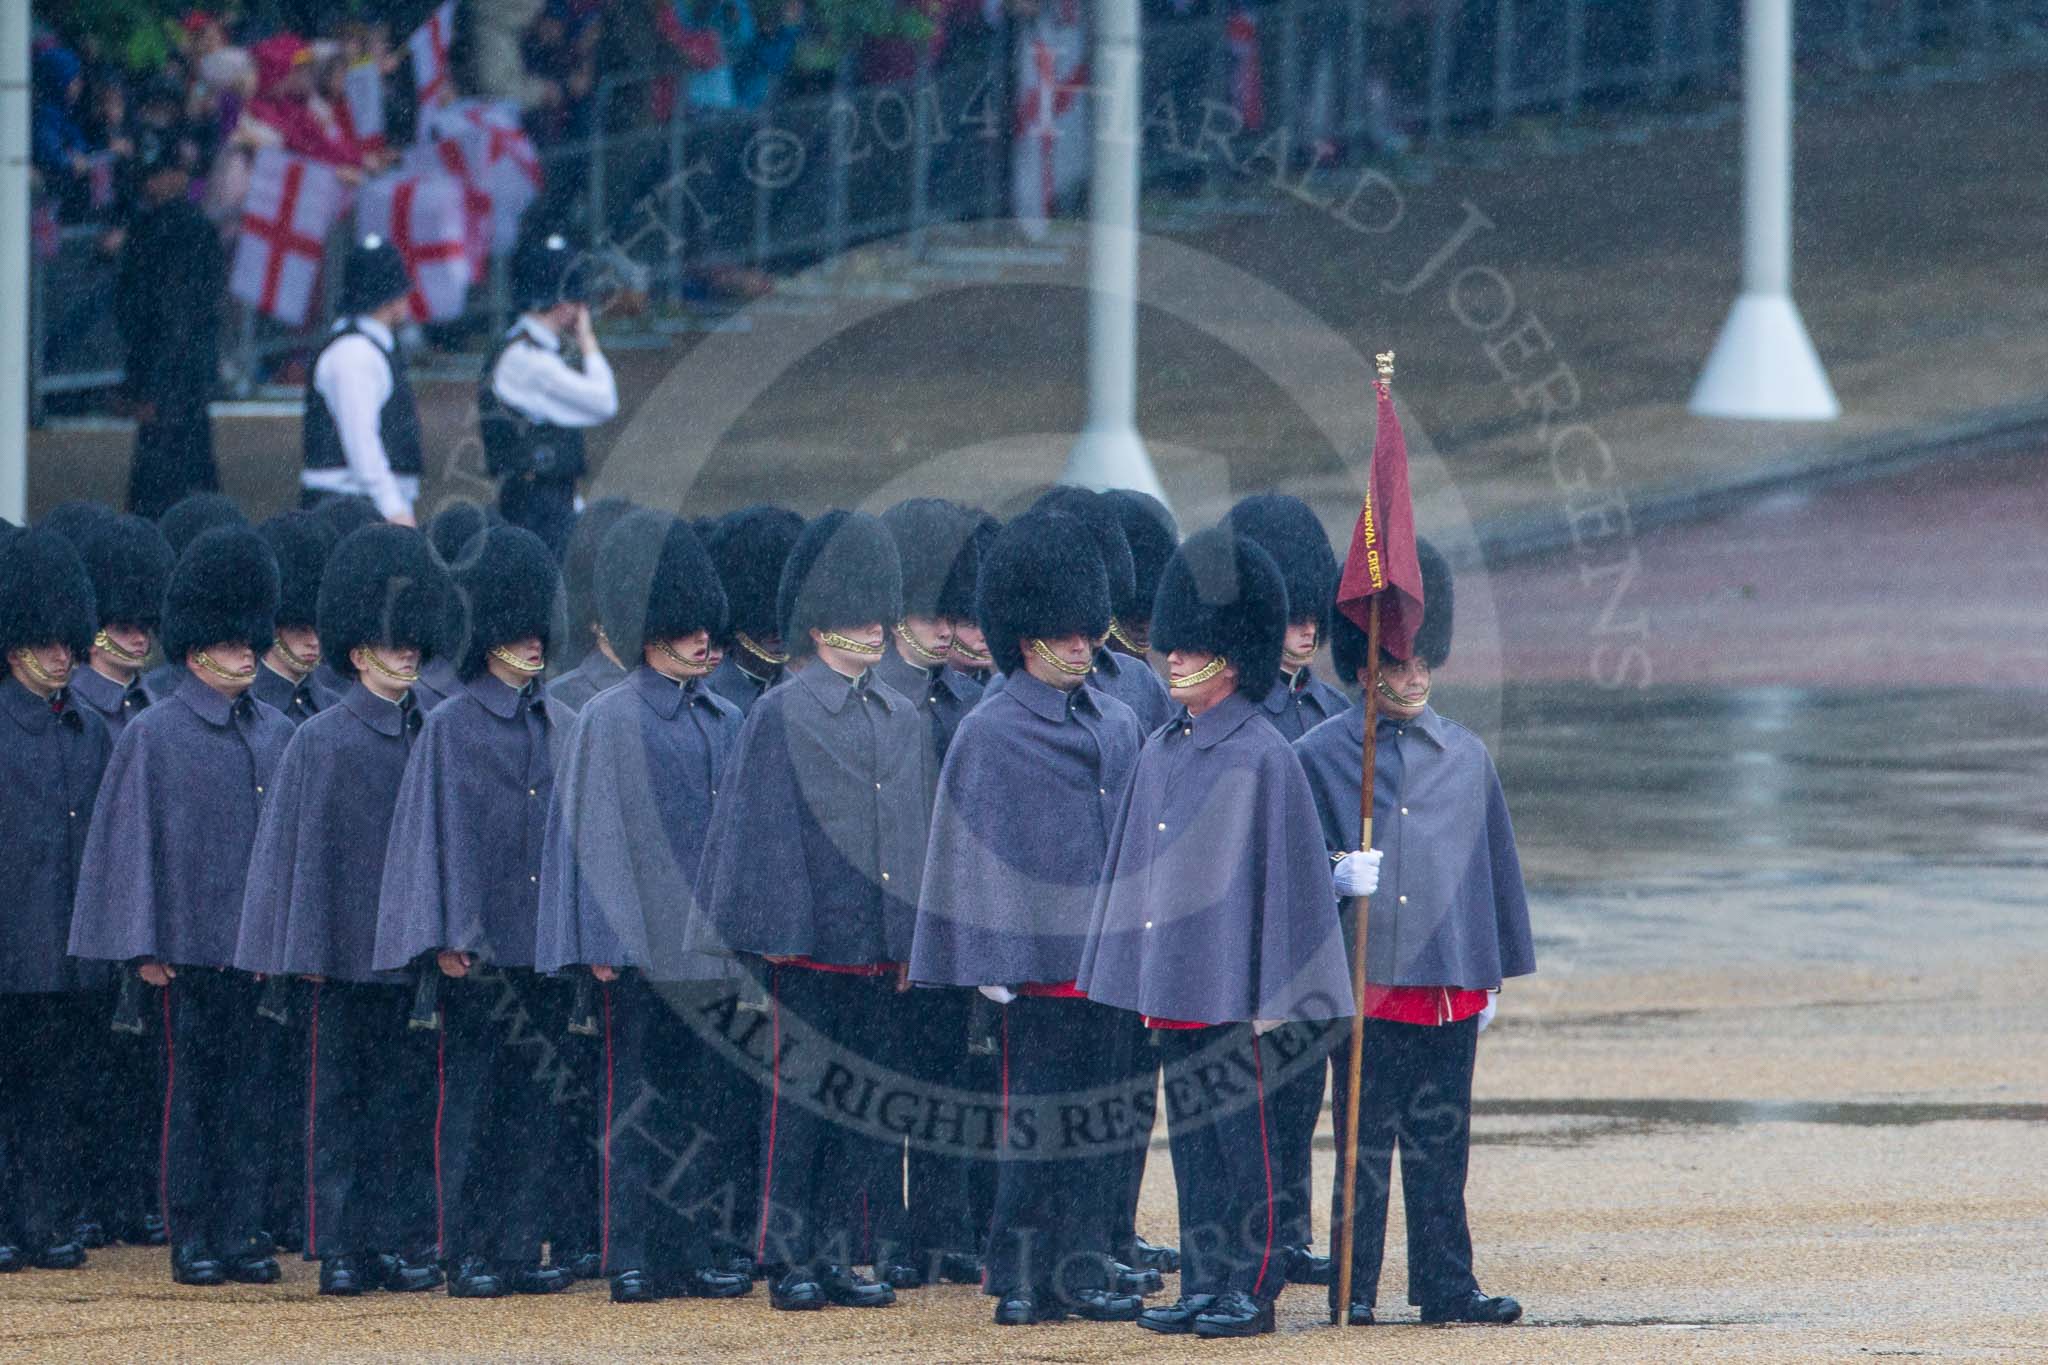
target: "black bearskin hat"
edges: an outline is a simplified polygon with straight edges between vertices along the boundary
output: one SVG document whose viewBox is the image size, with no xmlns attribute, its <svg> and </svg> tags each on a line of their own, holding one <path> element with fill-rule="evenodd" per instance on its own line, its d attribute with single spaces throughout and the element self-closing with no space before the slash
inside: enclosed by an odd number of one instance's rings
<svg viewBox="0 0 2048 1365">
<path fill-rule="evenodd" d="M 805 528 L 803 519 L 794 511 L 763 504 L 737 510 L 722 517 L 704 542 L 718 573 L 729 604 L 730 629 L 761 642 L 781 635 L 781 617 L 778 601 L 782 573 L 790 553 Z"/>
<path fill-rule="evenodd" d="M 131 625 L 153 630 L 160 620 L 165 590 L 176 559 L 167 540 L 155 524 L 138 516 L 124 515 L 108 521 L 92 533 L 80 553 L 94 587 L 101 625 Z"/>
<path fill-rule="evenodd" d="M 344 262 L 340 309 L 346 315 L 359 315 L 373 312 L 409 295 L 413 289 L 403 259 L 397 247 L 372 233 L 352 245 Z"/>
<path fill-rule="evenodd" d="M 319 592 L 327 558 L 335 544 L 333 532 L 325 521 L 310 511 L 289 511 L 272 516 L 257 527 L 258 533 L 269 544 L 278 564 L 279 597 L 275 620 L 278 627 L 313 627 L 317 621 Z"/>
<path fill-rule="evenodd" d="M 452 571 L 459 570 L 475 539 L 491 526 L 497 524 L 497 520 L 489 510 L 474 502 L 455 501 L 436 513 L 425 529 L 428 540 L 444 565 Z"/>
<path fill-rule="evenodd" d="M 62 502 L 44 515 L 37 524 L 39 528 L 53 531 L 68 540 L 75 549 L 81 550 L 94 532 L 112 520 L 116 513 L 103 503 L 86 499 Z"/>
<path fill-rule="evenodd" d="M 612 497 L 590 504 L 576 519 L 565 546 L 563 556 L 563 578 L 567 607 L 567 641 L 560 663 L 571 668 L 596 645 L 593 630 L 601 615 L 597 583 L 600 549 L 612 529 L 635 507 L 628 499 Z M 637 650 L 631 658 L 620 656 L 629 668 L 638 658 Z"/>
<path fill-rule="evenodd" d="M 280 594 L 277 562 L 267 541 L 247 525 L 227 525 L 205 530 L 192 541 L 172 572 L 165 595 L 161 635 L 165 658 L 182 666 L 188 653 L 222 641 L 245 642 L 260 656 L 273 644 L 276 613 Z"/>
<path fill-rule="evenodd" d="M 347 536 L 362 526 L 381 523 L 385 520 L 372 500 L 362 495 L 334 493 L 324 498 L 310 510 L 329 528 L 336 546 Z"/>
<path fill-rule="evenodd" d="M 879 518 L 867 513 L 835 508 L 809 523 L 791 550 L 778 589 L 777 601 L 785 650 L 797 655 L 812 652 L 808 631 L 896 622 L 902 615 L 901 572 L 893 539 Z"/>
<path fill-rule="evenodd" d="M 1060 485 L 1049 490 L 1033 504 L 1031 511 L 1055 511 L 1074 517 L 1089 529 L 1103 558 L 1110 592 L 1112 612 L 1119 618 L 1140 615 L 1144 609 L 1137 601 L 1133 556 L 1119 516 L 1103 494 L 1073 485 Z"/>
<path fill-rule="evenodd" d="M 175 553 L 181 558 L 196 538 L 204 531 L 222 526 L 247 526 L 247 518 L 238 506 L 226 495 L 214 492 L 190 494 L 166 510 L 158 519 L 158 525 Z"/>
<path fill-rule="evenodd" d="M 1428 540 L 1417 539 L 1417 554 L 1424 596 L 1424 619 L 1414 638 L 1415 653 L 1434 670 L 1448 660 L 1454 617 L 1453 577 L 1446 560 Z M 1368 659 L 1368 633 L 1338 612 L 1332 635 L 1332 659 L 1341 684 L 1354 687 Z"/>
<path fill-rule="evenodd" d="M 722 637 L 727 625 L 727 599 L 708 553 L 686 521 L 667 513 L 651 509 L 629 509 L 605 536 L 595 566 L 594 590 L 602 625 L 620 661 L 629 669 L 641 663 L 645 644 L 708 631 L 714 640 Z"/>
<path fill-rule="evenodd" d="M 1133 561 L 1135 588 L 1131 617 L 1135 623 L 1142 624 L 1148 619 L 1163 571 L 1179 541 L 1178 527 L 1169 509 L 1155 497 L 1135 490 L 1116 489 L 1105 492 L 1101 497 L 1115 512 L 1125 535 Z"/>
<path fill-rule="evenodd" d="M 457 669 L 463 679 L 475 678 L 484 671 L 489 649 L 529 637 L 539 637 L 545 651 L 552 637 L 560 571 L 553 555 L 537 535 L 521 527 L 493 526 L 455 569 L 455 578 L 468 607 L 468 634 Z"/>
<path fill-rule="evenodd" d="M 1218 526 L 1192 536 L 1178 548 L 1165 569 L 1152 617 L 1152 647 L 1165 654 L 1178 650 L 1205 651 L 1225 656 L 1237 671 L 1239 691 L 1256 702 L 1264 698 L 1277 681 L 1288 613 L 1285 583 L 1273 559 L 1257 542 Z"/>
<path fill-rule="evenodd" d="M 973 539 L 974 515 L 959 505 L 938 498 L 920 498 L 902 502 L 884 512 L 881 519 L 893 537 L 902 571 L 904 614 L 971 620 L 978 552 Z"/>
<path fill-rule="evenodd" d="M 330 554 L 318 593 L 318 624 L 324 658 L 345 677 L 358 676 L 349 652 L 360 646 L 416 646 L 429 656 L 442 638 L 453 584 L 422 532 L 400 525 L 381 523 L 352 531 Z"/>
<path fill-rule="evenodd" d="M 1305 502 L 1287 494 L 1267 493 L 1244 498 L 1230 512 L 1224 522 L 1234 533 L 1252 538 L 1272 555 L 1285 581 L 1293 621 L 1315 620 L 1324 631 L 1328 629 L 1339 570 L 1337 559 L 1322 524 Z"/>
<path fill-rule="evenodd" d="M 68 645 L 76 661 L 82 664 L 89 654 L 98 621 L 92 583 L 76 548 L 65 535 L 51 529 L 40 527 L 0 537 L 0 653 L 55 643 Z"/>
<path fill-rule="evenodd" d="M 1062 512 L 1030 512 L 1001 529 L 982 562 L 976 614 L 997 668 L 1007 673 L 1023 668 L 1024 641 L 1036 638 L 1058 638 L 1078 633 L 1097 640 L 1107 631 L 1111 614 L 1108 581 L 1091 538 L 1082 524 Z"/>
</svg>

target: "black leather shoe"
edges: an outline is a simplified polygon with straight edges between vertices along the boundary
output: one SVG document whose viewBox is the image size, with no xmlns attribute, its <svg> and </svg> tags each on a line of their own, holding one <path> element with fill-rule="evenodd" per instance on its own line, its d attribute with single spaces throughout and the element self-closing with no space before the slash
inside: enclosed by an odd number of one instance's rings
<svg viewBox="0 0 2048 1365">
<path fill-rule="evenodd" d="M 1164 1274 L 1179 1272 L 1181 1258 L 1177 1248 L 1154 1244 L 1141 1237 L 1135 1237 L 1130 1250 L 1131 1254 L 1120 1258 L 1129 1264 L 1152 1269 Z"/>
<path fill-rule="evenodd" d="M 1345 1325 L 1360 1327 L 1376 1325 L 1373 1304 L 1354 1300 L 1345 1319 Z"/>
<path fill-rule="evenodd" d="M 1142 1297 L 1134 1295 L 1115 1294 L 1099 1288 L 1077 1291 L 1073 1296 L 1073 1313 L 1084 1320 L 1103 1322 L 1136 1322 L 1145 1307 Z"/>
<path fill-rule="evenodd" d="M 439 1263 L 430 1258 L 399 1256 L 379 1259 L 393 1264 L 383 1264 L 380 1287 L 391 1292 L 408 1293 L 421 1292 L 439 1287 L 444 1283 L 445 1275 Z"/>
<path fill-rule="evenodd" d="M 1024 1326 L 1064 1320 L 1066 1314 L 1065 1307 L 1049 1296 L 1042 1299 L 1028 1292 L 1016 1292 L 1001 1297 L 996 1305 L 993 1320 L 996 1325 L 1011 1326 Z"/>
<path fill-rule="evenodd" d="M 822 1309 L 829 1301 L 823 1286 L 816 1277 L 803 1270 L 791 1270 L 773 1283 L 770 1289 L 770 1301 L 773 1308 L 786 1311 L 804 1311 Z"/>
<path fill-rule="evenodd" d="M 877 1278 L 892 1289 L 905 1290 L 921 1288 L 927 1283 L 923 1269 L 907 1262 L 887 1261 L 876 1266 Z"/>
<path fill-rule="evenodd" d="M 643 1271 L 635 1269 L 621 1272 L 611 1277 L 610 1286 L 611 1302 L 623 1304 L 653 1303 L 662 1297 L 656 1290 L 653 1279 Z"/>
<path fill-rule="evenodd" d="M 461 1259 L 447 1282 L 447 1294 L 451 1298 L 482 1299 L 502 1297 L 509 1291 L 504 1279 L 481 1257 L 468 1256 Z"/>
<path fill-rule="evenodd" d="M 281 1275 L 279 1264 L 272 1255 L 246 1255 L 228 1261 L 226 1265 L 226 1276 L 237 1283 L 257 1285 L 266 1285 L 276 1283 Z"/>
<path fill-rule="evenodd" d="M 27 1267 L 27 1261 L 19 1247 L 0 1244 L 0 1274 L 15 1273 Z"/>
<path fill-rule="evenodd" d="M 1192 1331 L 1196 1315 L 1207 1311 L 1216 1302 L 1217 1296 L 1206 1294 L 1182 1295 L 1173 1305 L 1149 1307 L 1141 1311 L 1136 1321 L 1141 1328 L 1163 1334 L 1186 1334 Z"/>
<path fill-rule="evenodd" d="M 844 1266 L 829 1265 L 822 1268 L 817 1278 L 828 1301 L 839 1306 L 870 1308 L 892 1306 L 897 1299 L 892 1285 L 873 1281 Z"/>
<path fill-rule="evenodd" d="M 601 1255 L 596 1252 L 568 1252 L 552 1261 L 556 1267 L 566 1269 L 574 1280 L 593 1280 L 603 1275 L 603 1263 Z"/>
<path fill-rule="evenodd" d="M 523 1294 L 550 1294 L 569 1288 L 575 1281 L 567 1267 L 530 1265 L 513 1269 L 503 1276 L 512 1292 Z"/>
<path fill-rule="evenodd" d="M 329 1255 L 321 1261 L 318 1282 L 318 1293 L 322 1295 L 356 1297 L 374 1286 L 375 1271 L 366 1264 L 361 1265 L 353 1258 L 346 1255 Z"/>
<path fill-rule="evenodd" d="M 1288 1247 L 1285 1279 L 1288 1284 L 1327 1286 L 1333 1282 L 1333 1263 L 1332 1258 L 1314 1255 L 1307 1247 Z"/>
<path fill-rule="evenodd" d="M 1197 1315 L 1193 1327 L 1195 1335 L 1204 1338 L 1240 1338 L 1272 1333 L 1275 1329 L 1274 1301 L 1270 1300 L 1261 1301 L 1242 1291 L 1233 1290 L 1219 1296 L 1209 1309 Z"/>
<path fill-rule="evenodd" d="M 225 1264 L 197 1248 L 188 1248 L 172 1253 L 172 1277 L 175 1283 L 191 1286 L 209 1287 L 224 1284 L 228 1278 Z"/>
<path fill-rule="evenodd" d="M 150 1246 L 165 1246 L 168 1241 L 166 1224 L 160 1214 L 147 1214 L 141 1220 L 140 1227 L 141 1237 L 135 1244 Z"/>
<path fill-rule="evenodd" d="M 88 1250 L 103 1248 L 109 1244 L 110 1239 L 104 1227 L 99 1221 L 91 1219 L 81 1219 L 75 1226 L 73 1239 Z"/>
<path fill-rule="evenodd" d="M 732 1251 L 720 1259 L 720 1268 L 728 1273 L 745 1276 L 751 1279 L 760 1278 L 755 1259 L 751 1254 L 741 1251 Z"/>
<path fill-rule="evenodd" d="M 947 1283 L 970 1285 L 978 1285 L 982 1282 L 983 1270 L 982 1262 L 974 1256 L 957 1253 L 944 1253 L 937 1260 L 937 1277 Z"/>
<path fill-rule="evenodd" d="M 1113 1288 L 1115 1293 L 1144 1296 L 1160 1292 L 1164 1289 L 1163 1279 L 1159 1271 L 1149 1268 L 1136 1268 L 1116 1261 L 1112 1266 L 1114 1278 Z"/>
<path fill-rule="evenodd" d="M 68 1240 L 43 1249 L 31 1258 L 31 1264 L 36 1268 L 50 1270 L 71 1270 L 83 1267 L 88 1259 L 86 1249 L 76 1240 Z"/>
<path fill-rule="evenodd" d="M 1460 1323 L 1495 1325 L 1511 1324 L 1522 1316 L 1522 1306 L 1512 1297 L 1490 1297 L 1474 1290 L 1468 1298 L 1445 1305 L 1425 1307 L 1421 1315 L 1422 1322 L 1431 1324 Z"/>
<path fill-rule="evenodd" d="M 713 1299 L 726 1299 L 744 1296 L 750 1293 L 752 1288 L 751 1276 L 704 1266 L 685 1273 L 679 1280 L 679 1292 L 689 1297 Z"/>
</svg>

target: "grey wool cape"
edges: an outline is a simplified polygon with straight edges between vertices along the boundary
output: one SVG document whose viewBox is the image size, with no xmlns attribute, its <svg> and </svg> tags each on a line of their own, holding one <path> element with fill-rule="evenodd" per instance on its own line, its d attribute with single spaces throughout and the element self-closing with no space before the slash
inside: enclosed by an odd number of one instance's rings
<svg viewBox="0 0 2048 1365">
<path fill-rule="evenodd" d="M 0 885 L 7 888 L 8 905 L 0 914 L 0 994 L 72 991 L 88 984 L 102 968 L 85 969 L 66 952 L 75 888 L 96 798 L 112 745 L 105 725 L 72 694 L 60 694 L 55 707 L 11 677 L 0 677 L 0 858 Z"/>
<path fill-rule="evenodd" d="M 1338 1018 L 1354 1013 L 1329 861 L 1306 778 L 1288 745 L 1253 703 L 1234 693 L 1198 718 L 1182 713 L 1148 738 L 1110 844 L 1079 974 L 1078 987 L 1092 999 L 1160 1019 L 1205 1024 Z"/>
<path fill-rule="evenodd" d="M 731 959 L 687 952 L 683 941 L 719 785 L 743 723 L 738 708 L 697 681 L 682 686 L 643 664 L 585 704 L 562 746 L 564 755 L 547 824 L 535 964 L 543 972 L 595 965 L 638 969 L 654 981 L 718 980 L 731 973 Z"/>
</svg>

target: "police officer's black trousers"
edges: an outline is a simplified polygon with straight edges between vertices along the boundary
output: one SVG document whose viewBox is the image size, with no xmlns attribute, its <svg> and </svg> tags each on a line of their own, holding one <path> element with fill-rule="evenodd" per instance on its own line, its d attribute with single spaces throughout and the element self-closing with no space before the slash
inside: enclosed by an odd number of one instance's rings
<svg viewBox="0 0 2048 1365">
<path fill-rule="evenodd" d="M 1286 1254 L 1278 1239 L 1271 1103 L 1264 1076 L 1273 1056 L 1254 1036 L 1249 1023 L 1194 1029 L 1163 1029 L 1159 1034 L 1170 1147 L 1179 1202 L 1182 1294 L 1215 1294 L 1238 1289 L 1263 1300 L 1276 1297 L 1285 1283 Z"/>
<path fill-rule="evenodd" d="M 76 1208 L 78 1159 L 82 1148 L 75 1100 L 82 1080 L 84 1040 L 79 1033 L 79 996 L 66 993 L 0 994 L 0 1245 L 15 1245 L 33 1254 L 71 1239 L 71 1220 Z"/>
<path fill-rule="evenodd" d="M 1353 1230 L 1353 1301 L 1367 1303 L 1374 1301 L 1381 1266 L 1394 1150 L 1400 1151 L 1408 1245 L 1409 1303 L 1431 1308 L 1459 1302 L 1476 1290 L 1464 1194 L 1469 1159 L 1471 1092 L 1478 1026 L 1476 1017 L 1440 1026 L 1406 1024 L 1367 1018 L 1356 1025 L 1364 1030 L 1357 1182 L 1357 1220 Z M 1347 1039 L 1340 1031 L 1331 1056 L 1338 1062 L 1333 1098 L 1341 1153 L 1348 1081 Z M 1341 1226 L 1341 1170 L 1332 1195 L 1333 1227 Z"/>
<path fill-rule="evenodd" d="M 540 1213 L 555 1131 L 545 1108 L 555 1099 L 547 1078 L 555 1059 L 549 1046 L 564 1021 L 533 1016 L 526 1003 L 537 999 L 532 972 L 519 969 L 477 967 L 465 978 L 444 980 L 441 993 L 442 1019 L 436 1062 L 439 1085 L 433 1148 L 439 1239 L 443 1256 L 452 1263 L 472 1254 L 509 1269 L 539 1264 L 541 1249 Z"/>
<path fill-rule="evenodd" d="M 1129 1165 L 1128 1152 L 1142 1126 L 1124 1100 L 1121 1059 L 1103 1045 L 1125 1013 L 1084 999 L 1021 997 L 1003 1007 L 999 1057 L 1001 1120 L 996 1198 L 985 1276 L 985 1292 L 998 1296 L 1021 1290 L 1064 1300 L 1079 1290 L 1107 1288 L 1111 1225 Z"/>
<path fill-rule="evenodd" d="M 211 968 L 183 967 L 159 996 L 164 1016 L 165 1110 L 163 1126 L 162 1193 L 168 1236 L 173 1247 L 215 1258 L 268 1254 L 270 1247 L 252 1240 L 263 1227 L 265 1183 L 250 1176 L 267 1168 L 266 1142 L 271 1132 L 267 1110 L 276 1028 L 255 1013 L 261 986 L 245 973 Z"/>
<path fill-rule="evenodd" d="M 435 1052 L 428 1036 L 408 1031 L 409 990 L 402 986 L 329 980 L 311 986 L 307 995 L 308 1101 L 303 1114 L 303 1144 L 310 1174 L 303 1216 L 307 1253 L 317 1257 L 344 1254 L 358 1257 L 387 1251 L 415 1258 L 432 1252 L 431 1128 L 435 1096 Z"/>
</svg>

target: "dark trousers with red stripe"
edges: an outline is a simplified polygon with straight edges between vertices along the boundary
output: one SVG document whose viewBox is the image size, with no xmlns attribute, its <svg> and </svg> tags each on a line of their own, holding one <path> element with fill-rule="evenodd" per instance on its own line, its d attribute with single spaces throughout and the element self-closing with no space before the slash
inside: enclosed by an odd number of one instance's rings
<svg viewBox="0 0 2048 1365">
<path fill-rule="evenodd" d="M 555 1132 L 548 1108 L 554 1098 L 544 1076 L 536 1076 L 536 1053 L 544 1053 L 564 1021 L 535 1017 L 526 1004 L 536 998 L 532 971 L 507 968 L 472 971 L 468 978 L 444 980 L 437 1066 L 439 1083 L 433 1148 L 441 1251 L 452 1262 L 473 1254 L 507 1268 L 539 1264 L 542 1236 L 543 1183 L 549 1174 Z"/>
<path fill-rule="evenodd" d="M 1289 1248 L 1307 1248 L 1313 1240 L 1313 1140 L 1323 1110 L 1332 1026 L 1322 1022 L 1286 1023 L 1264 1035 L 1274 1134 L 1275 1195 L 1279 1225 L 1278 1244 Z"/>
<path fill-rule="evenodd" d="M 304 1220 L 307 1254 L 318 1257 L 392 1252 L 412 1257 L 431 1256 L 434 1245 L 431 1176 L 431 1127 L 435 1094 L 435 1054 L 425 1036 L 407 1030 L 410 990 L 389 984 L 329 981 L 310 986 L 307 996 L 309 1097 L 302 1118 L 308 1177 Z"/>
<path fill-rule="evenodd" d="M 984 1282 L 986 1292 L 997 1297 L 1021 1290 L 1065 1300 L 1079 1290 L 1107 1288 L 1111 1228 L 1129 1164 L 1128 1147 L 1138 1129 L 1122 1096 L 1123 1060 L 1104 1044 L 1120 1025 L 1122 1012 L 1085 999 L 1022 996 L 1003 1008 L 999 1061 L 1002 1084 L 1002 1124 L 995 1205 Z"/>
<path fill-rule="evenodd" d="M 887 1253 L 927 1269 L 926 1260 L 938 1253 L 977 1254 L 982 1234 L 972 1218 L 972 1175 L 987 1156 L 975 1146 L 986 1123 L 963 1087 L 968 1064 L 968 1021 L 975 992 L 966 988 L 917 988 L 896 995 L 890 1007 L 891 1026 L 884 1035 L 890 1068 L 917 1093 L 918 1127 L 907 1135 L 902 1218 L 884 1231 Z M 886 1205 L 893 1170 L 885 1170 L 877 1206 Z"/>
<path fill-rule="evenodd" d="M 1264 1300 L 1276 1297 L 1284 1284 L 1285 1253 L 1278 1240 L 1270 1099 L 1263 1076 L 1272 1058 L 1247 1023 L 1200 1028 L 1159 1030 L 1170 1148 L 1179 1200 L 1183 1294 L 1215 1294 L 1238 1289 Z"/>
<path fill-rule="evenodd" d="M 1357 1180 L 1357 1219 L 1353 1228 L 1353 1301 L 1373 1303 L 1382 1263 L 1393 1153 L 1398 1146 L 1402 1171 L 1409 1267 L 1408 1302 L 1431 1309 L 1459 1302 L 1477 1290 L 1464 1194 L 1469 1160 L 1471 1095 L 1479 1021 L 1474 1017 L 1446 1025 L 1416 1025 L 1366 1018 L 1356 1024 L 1364 1030 Z M 1333 1055 L 1339 1062 L 1333 1087 L 1339 1153 L 1343 1150 L 1348 1088 L 1348 1037 L 1340 1031 Z M 1332 1189 L 1333 1227 L 1342 1226 L 1341 1178 Z"/>
<path fill-rule="evenodd" d="M 79 1197 L 77 1176 L 81 1154 L 91 1148 L 77 1122 L 85 1049 L 79 1001 L 90 997 L 62 993 L 0 994 L 0 1245 L 14 1245 L 34 1253 L 69 1240 Z"/>
<path fill-rule="evenodd" d="M 761 1262 L 795 1269 L 868 1260 L 877 1237 L 877 1193 L 886 1191 L 891 1168 L 901 1190 L 902 1148 L 880 1136 L 877 1108 L 887 1073 L 874 1066 L 875 1049 L 892 1023 L 893 976 L 861 976 L 790 966 L 769 973 L 774 1065 L 764 1130 L 763 1193 L 755 1253 Z"/>
<path fill-rule="evenodd" d="M 652 987 L 636 971 L 601 989 L 601 1060 L 596 1080 L 599 1131 L 598 1244 L 607 1275 L 641 1269 L 662 1283 L 713 1263 L 709 1230 L 723 1208 L 713 1132 L 729 1119 L 707 1100 L 713 1047 L 698 1031 L 690 1009 L 704 992 L 696 986 Z"/>
<path fill-rule="evenodd" d="M 81 1036 L 90 1080 L 83 1097 L 88 1108 L 84 1123 L 91 1137 L 85 1160 L 85 1188 L 81 1196 L 82 1214 L 118 1234 L 137 1235 L 144 1215 L 160 1212 L 159 1172 L 163 1105 L 163 1065 L 162 1012 L 154 991 L 148 991 L 141 1036 L 115 1031 L 109 1026 L 116 1007 L 116 993 L 110 989 L 81 996 Z"/>
<path fill-rule="evenodd" d="M 250 975 L 228 970 L 182 966 L 162 994 L 165 1044 L 165 1108 L 163 1124 L 162 1195 L 169 1239 L 174 1248 L 219 1257 L 269 1253 L 270 1247 L 254 1240 L 264 1224 L 265 1182 L 251 1173 L 267 1170 L 267 1143 L 273 1128 L 267 1108 L 277 1029 L 255 1013 L 260 987 Z"/>
<path fill-rule="evenodd" d="M 1157 1112 L 1149 1107 L 1135 1116 L 1142 1129 L 1121 1159 L 1122 1177 L 1112 1205 L 1111 1247 L 1118 1256 L 1131 1254 L 1136 1233 L 1136 1215 Z M 1121 1061 L 1125 1090 L 1132 1095 L 1152 1096 L 1157 1093 L 1161 1068 L 1160 1049 L 1140 1015 L 1121 1011 L 1110 1044 Z"/>
</svg>

